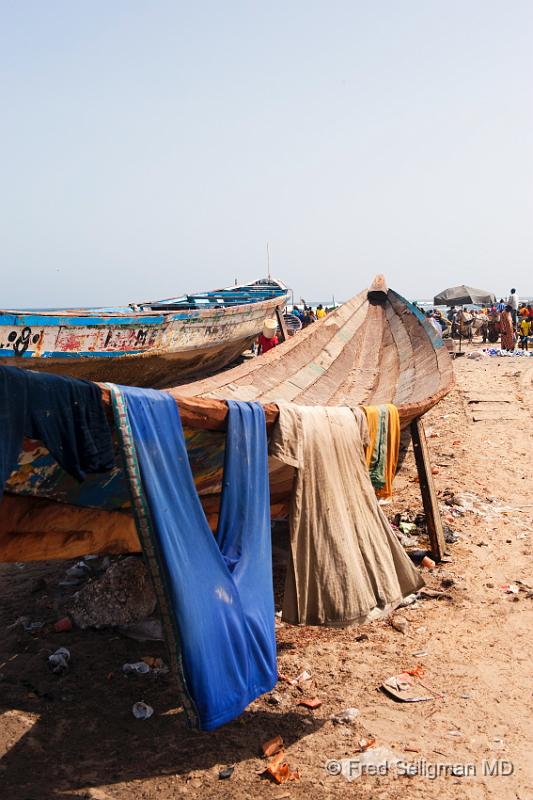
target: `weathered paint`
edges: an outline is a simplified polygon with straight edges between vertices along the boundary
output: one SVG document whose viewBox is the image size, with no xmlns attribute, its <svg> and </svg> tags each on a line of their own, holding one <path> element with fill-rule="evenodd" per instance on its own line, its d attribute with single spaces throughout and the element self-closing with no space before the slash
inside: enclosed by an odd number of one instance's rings
<svg viewBox="0 0 533 800">
<path fill-rule="evenodd" d="M 98 508 L 106 511 L 127 510 L 130 506 L 129 490 L 124 477 L 120 455 L 117 451 L 115 467 L 107 473 L 87 475 L 81 483 L 64 471 L 41 443 L 35 440 L 25 439 L 23 451 L 19 458 L 18 466 L 6 483 L 5 491 L 17 495 L 40 497 L 71 505 L 92 508 Z M 200 494 L 211 493 L 220 489 L 223 470 L 225 437 L 223 433 L 184 429 L 187 449 L 197 490 Z"/>
<path fill-rule="evenodd" d="M 227 291 L 228 302 L 217 296 L 202 309 L 173 310 L 157 316 L 141 311 L 117 316 L 115 308 L 110 315 L 103 309 L 99 316 L 91 309 L 83 316 L 78 309 L 67 312 L 8 312 L 0 313 L 0 363 L 29 367 L 28 359 L 36 362 L 31 367 L 92 379 L 129 382 L 155 386 L 167 385 L 180 379 L 180 370 L 187 378 L 220 368 L 239 355 L 260 331 L 264 320 L 286 303 L 287 293 L 282 284 L 267 291 L 264 287 L 247 299 L 248 292 Z M 121 367 L 114 371 L 109 361 L 115 359 L 133 360 L 127 368 Z M 164 360 L 174 361 L 173 367 L 168 371 Z M 94 373 L 86 362 L 95 361 Z M 159 363 L 154 365 L 143 359 L 151 359 Z M 168 306 L 172 301 L 158 301 Z M 241 303 L 234 302 L 239 296 Z"/>
</svg>

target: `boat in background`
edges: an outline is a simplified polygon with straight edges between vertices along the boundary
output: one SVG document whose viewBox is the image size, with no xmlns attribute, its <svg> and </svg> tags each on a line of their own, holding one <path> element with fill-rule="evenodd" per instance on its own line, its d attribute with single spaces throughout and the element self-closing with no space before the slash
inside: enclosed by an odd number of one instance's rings
<svg viewBox="0 0 533 800">
<path fill-rule="evenodd" d="M 227 366 L 249 347 L 261 330 L 265 319 L 273 316 L 286 305 L 288 289 L 280 280 L 266 278 L 223 289 L 154 301 L 148 301 L 117 308 L 12 310 L 0 311 L 0 364 L 50 372 L 84 379 L 159 388 L 178 384 L 211 374 Z"/>
<path fill-rule="evenodd" d="M 224 465 L 226 400 L 258 401 L 263 405 L 268 430 L 273 427 L 279 412 L 278 402 L 325 406 L 355 406 L 393 402 L 398 408 L 402 428 L 431 408 L 449 392 L 453 385 L 453 364 L 443 342 L 418 309 L 394 291 L 388 290 L 381 275 L 372 286 L 265 354 L 209 378 L 166 390 L 173 396 L 179 408 L 195 484 L 210 526 L 216 530 Z M 0 561 L 18 561 L 77 557 L 87 553 L 110 553 L 140 552 L 140 548 L 119 452 L 114 470 L 103 475 L 89 475 L 81 484 L 64 472 L 39 442 L 26 441 L 19 465 L 6 484 L 0 519 Z M 282 518 L 288 514 L 295 470 L 272 459 L 269 467 L 271 518 Z M 102 385 L 103 401 L 110 402 L 110 390 Z"/>
</svg>

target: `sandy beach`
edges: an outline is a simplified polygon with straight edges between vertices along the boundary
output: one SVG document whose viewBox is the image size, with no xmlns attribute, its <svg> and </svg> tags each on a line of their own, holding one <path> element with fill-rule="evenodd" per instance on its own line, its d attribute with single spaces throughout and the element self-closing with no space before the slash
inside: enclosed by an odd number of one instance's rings
<svg viewBox="0 0 533 800">
<path fill-rule="evenodd" d="M 533 364 L 527 359 L 486 358 L 478 362 L 463 357 L 455 361 L 456 385 L 452 393 L 424 418 L 444 521 L 460 538 L 449 546 L 450 560 L 433 570 L 422 570 L 428 587 L 444 593 L 399 610 L 396 615 L 408 623 L 404 634 L 385 620 L 343 630 L 277 625 L 279 671 L 292 679 L 307 670 L 312 678 L 296 687 L 280 680 L 273 696 L 259 697 L 238 720 L 211 734 L 191 733 L 186 727 L 168 676 L 123 676 L 121 665 L 147 655 L 166 657 L 162 643 L 136 643 L 109 631 L 25 632 L 21 627 L 5 630 L 19 618 L 54 620 L 54 590 L 68 563 L 1 565 L 1 625 L 4 633 L 0 647 L 0 775 L 5 794 L 14 800 L 34 798 L 134 798 L 213 797 L 330 798 L 354 796 L 364 798 L 455 798 L 525 800 L 533 795 L 533 771 L 530 760 L 532 599 L 531 544 L 533 485 L 530 479 Z M 353 782 L 325 770 L 327 761 L 356 757 L 362 743 L 373 738 L 419 768 L 420 775 L 365 775 Z M 384 507 L 390 519 L 423 511 L 411 448 L 396 479 L 393 503 Z M 429 702 L 397 703 L 378 689 L 389 676 L 420 665 L 424 668 L 422 681 L 434 695 Z M 260 744 L 281 734 L 291 770 L 299 770 L 300 780 L 278 786 L 260 774 L 266 767 Z M 72 651 L 72 667 L 63 678 L 49 673 L 46 656 L 62 644 Z M 476 776 L 431 775 L 438 765 L 473 765 Z M 139 722 L 131 713 L 132 704 L 143 699 L 156 711 L 150 720 Z M 352 706 L 360 711 L 353 724 L 334 724 L 331 717 Z M 298 704 L 304 696 L 321 700 L 315 711 Z M 496 764 L 511 775 L 483 775 Z M 219 779 L 219 770 L 234 765 L 230 779 Z M 456 505 L 465 492 L 471 508 Z M 507 583 L 519 586 L 516 595 L 505 591 Z"/>
</svg>

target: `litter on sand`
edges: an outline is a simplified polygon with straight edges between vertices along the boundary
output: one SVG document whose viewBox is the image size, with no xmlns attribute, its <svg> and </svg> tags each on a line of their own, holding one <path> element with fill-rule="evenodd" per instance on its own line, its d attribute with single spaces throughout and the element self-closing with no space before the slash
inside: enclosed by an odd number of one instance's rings
<svg viewBox="0 0 533 800">
<path fill-rule="evenodd" d="M 132 712 L 135 718 L 141 720 L 149 719 L 154 713 L 154 709 L 146 703 L 139 701 L 134 704 L 132 708 Z"/>
<path fill-rule="evenodd" d="M 263 755 L 268 758 L 273 756 L 279 752 L 284 749 L 284 743 L 282 737 L 279 735 L 263 743 L 261 747 L 262 747 Z"/>
<path fill-rule="evenodd" d="M 419 667 L 413 670 L 407 670 L 395 676 L 392 676 L 382 683 L 381 687 L 384 692 L 396 700 L 403 702 L 417 702 L 430 701 L 434 699 L 435 695 L 414 680 L 424 673 Z"/>
<path fill-rule="evenodd" d="M 265 771 L 262 773 L 265 777 L 269 777 L 277 783 L 279 784 L 291 781 L 300 780 L 300 775 L 298 770 L 291 770 L 288 763 L 285 752 L 282 750 L 270 760 Z"/>
<path fill-rule="evenodd" d="M 71 655 L 69 650 L 65 647 L 61 647 L 48 657 L 49 664 L 53 673 L 58 674 L 62 674 L 68 671 Z"/>
<path fill-rule="evenodd" d="M 303 706 L 310 709 L 316 709 L 322 705 L 322 701 L 317 698 L 309 698 L 303 697 L 298 703 L 299 706 Z"/>
</svg>

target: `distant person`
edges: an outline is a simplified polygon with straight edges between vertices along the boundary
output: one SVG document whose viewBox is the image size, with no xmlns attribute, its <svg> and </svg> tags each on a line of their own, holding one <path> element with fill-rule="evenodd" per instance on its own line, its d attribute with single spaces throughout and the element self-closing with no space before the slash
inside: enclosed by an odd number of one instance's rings
<svg viewBox="0 0 533 800">
<path fill-rule="evenodd" d="M 317 307 L 316 314 L 316 318 L 317 320 L 321 319 L 326 316 L 326 312 L 323 307 L 320 303 Z"/>
<path fill-rule="evenodd" d="M 434 318 L 432 310 L 428 310 L 425 315 L 427 321 L 431 326 L 437 335 L 442 336 L 442 329 L 438 321 Z"/>
<path fill-rule="evenodd" d="M 262 332 L 258 338 L 259 352 L 264 354 L 279 344 L 279 340 L 276 334 L 277 330 L 277 322 L 273 319 L 265 319 Z"/>
<path fill-rule="evenodd" d="M 301 310 L 298 306 L 294 305 L 292 310 L 292 314 L 296 316 L 302 322 L 303 322 L 303 318 L 304 316 Z"/>
<path fill-rule="evenodd" d="M 520 339 L 520 344 L 522 348 L 527 351 L 529 338 L 532 333 L 532 327 L 533 323 L 529 316 L 523 316 L 518 326 L 518 330 Z"/>
<path fill-rule="evenodd" d="M 315 322 L 315 315 L 311 307 L 307 306 L 305 308 L 303 322 L 303 327 L 306 327 L 311 324 Z"/>
<path fill-rule="evenodd" d="M 500 316 L 501 346 L 502 350 L 513 351 L 515 347 L 515 341 L 512 311 L 513 310 L 511 305 L 507 304 L 504 311 L 503 311 Z"/>
<path fill-rule="evenodd" d="M 511 308 L 511 312 L 513 324 L 516 325 L 518 306 L 519 308 L 519 297 L 517 293 L 515 288 L 511 288 L 510 294 L 508 298 L 507 303 Z"/>
</svg>

